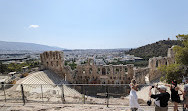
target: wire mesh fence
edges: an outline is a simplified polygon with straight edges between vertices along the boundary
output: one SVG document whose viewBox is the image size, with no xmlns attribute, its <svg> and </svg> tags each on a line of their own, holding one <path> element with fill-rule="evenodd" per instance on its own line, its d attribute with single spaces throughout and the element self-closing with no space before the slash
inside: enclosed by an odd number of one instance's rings
<svg viewBox="0 0 188 111">
<path fill-rule="evenodd" d="M 130 88 L 128 84 L 13 84 L 15 85 L 9 84 L 0 84 L 0 102 L 21 103 L 25 104 L 28 103 L 40 103 L 67 104 L 91 104 L 112 105 L 123 105 L 128 106 L 129 104 L 129 97 L 128 97 L 130 90 Z M 140 90 L 141 88 L 143 89 L 149 85 L 140 85 Z"/>
</svg>

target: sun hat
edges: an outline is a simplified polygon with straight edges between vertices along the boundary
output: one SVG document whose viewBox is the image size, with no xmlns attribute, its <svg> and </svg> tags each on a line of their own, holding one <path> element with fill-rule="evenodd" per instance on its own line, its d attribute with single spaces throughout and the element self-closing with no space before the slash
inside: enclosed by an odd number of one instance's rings
<svg viewBox="0 0 188 111">
<path fill-rule="evenodd" d="M 167 91 L 165 90 L 167 90 L 166 86 L 162 85 L 158 86 L 159 89 Z"/>
</svg>

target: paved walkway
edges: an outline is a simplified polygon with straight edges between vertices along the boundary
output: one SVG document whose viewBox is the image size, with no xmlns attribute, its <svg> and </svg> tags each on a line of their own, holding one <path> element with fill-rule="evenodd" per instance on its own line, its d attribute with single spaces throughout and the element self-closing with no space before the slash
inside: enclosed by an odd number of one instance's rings
<svg viewBox="0 0 188 111">
<path fill-rule="evenodd" d="M 29 103 L 24 106 L 20 102 L 19 104 L 13 103 L 0 103 L 0 111 L 130 111 L 128 106 L 112 106 L 106 107 L 106 105 L 98 105 L 82 104 L 43 104 Z M 154 106 L 141 106 L 141 108 L 137 111 L 154 111 Z M 173 107 L 171 106 L 170 106 L 168 111 L 173 111 Z M 182 109 L 180 106 L 179 111 L 182 111 Z"/>
</svg>

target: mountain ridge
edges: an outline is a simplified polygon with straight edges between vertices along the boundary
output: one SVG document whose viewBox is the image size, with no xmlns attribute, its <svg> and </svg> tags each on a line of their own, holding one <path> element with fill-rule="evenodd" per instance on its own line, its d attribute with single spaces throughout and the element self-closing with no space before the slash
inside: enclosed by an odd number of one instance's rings
<svg viewBox="0 0 188 111">
<path fill-rule="evenodd" d="M 140 57 L 146 60 L 150 59 L 149 58 L 161 56 L 163 57 L 167 56 L 167 52 L 169 47 L 170 49 L 173 45 L 177 45 L 182 46 L 182 42 L 178 40 L 162 40 L 158 41 L 154 43 L 148 44 L 144 46 L 139 47 L 134 49 L 130 49 L 129 51 L 125 51 L 125 54 L 130 54 L 135 56 Z"/>
<path fill-rule="evenodd" d="M 63 50 L 66 48 L 63 48 L 45 45 L 33 43 L 18 42 L 16 42 L 1 41 L 0 42 L 0 50 L 7 50 L 12 51 L 10 50 L 15 50 L 20 51 L 18 50 L 22 51 L 24 50 L 31 51 L 42 51 L 57 50 Z"/>
</svg>

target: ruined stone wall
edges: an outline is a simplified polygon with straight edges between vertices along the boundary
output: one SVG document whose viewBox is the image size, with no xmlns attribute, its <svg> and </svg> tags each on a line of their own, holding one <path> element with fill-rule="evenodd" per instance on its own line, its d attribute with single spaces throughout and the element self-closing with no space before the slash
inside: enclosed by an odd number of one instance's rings
<svg viewBox="0 0 188 111">
<path fill-rule="evenodd" d="M 149 68 L 147 67 L 145 68 L 134 68 L 134 77 L 138 84 L 145 84 L 146 83 L 145 78 L 149 73 Z"/>
<path fill-rule="evenodd" d="M 64 59 L 63 52 L 57 51 L 50 51 L 40 54 L 41 62 L 44 69 L 49 69 L 61 76 L 63 79 L 71 83 L 88 84 L 129 84 L 131 80 L 131 79 L 135 78 L 139 84 L 144 84 L 145 82 L 145 76 L 149 74 L 149 80 L 151 81 L 161 77 L 161 73 L 157 68 L 163 65 L 168 65 L 174 63 L 175 63 L 174 57 L 174 53 L 172 48 L 168 48 L 168 56 L 166 57 L 154 57 L 149 59 L 149 63 L 148 67 L 144 68 L 134 68 L 134 64 L 124 65 L 96 65 L 94 64 L 94 60 L 91 58 L 89 58 L 87 63 L 86 64 L 78 65 L 76 69 L 77 70 L 73 70 L 68 66 L 64 66 Z"/>
<path fill-rule="evenodd" d="M 45 52 L 41 54 L 40 53 L 41 64 L 43 68 L 44 69 L 48 69 L 54 72 L 59 75 L 64 79 L 65 79 L 65 70 L 63 70 L 64 68 L 64 57 L 63 52 L 57 51 L 47 51 Z"/>
<path fill-rule="evenodd" d="M 149 64 L 148 66 L 150 70 L 149 71 L 149 80 L 151 81 L 156 79 L 160 77 L 161 77 L 161 73 L 158 69 L 159 67 L 163 65 L 167 65 L 175 63 L 173 48 L 174 47 L 170 48 L 169 48 L 167 53 L 167 57 L 154 57 L 149 59 Z"/>
<path fill-rule="evenodd" d="M 48 51 L 41 54 L 40 55 L 42 67 L 45 69 L 48 69 L 54 72 L 59 75 L 65 80 L 71 83 L 79 83 L 86 84 L 90 83 L 97 84 L 125 84 L 130 83 L 130 81 L 133 77 L 134 74 L 133 69 L 134 66 L 132 65 L 95 65 L 93 59 L 88 59 L 88 63 L 87 64 L 79 65 L 77 66 L 76 70 L 72 71 L 70 67 L 71 66 L 64 66 L 64 59 L 63 52 L 55 51 Z"/>
<path fill-rule="evenodd" d="M 86 64 L 81 65 L 77 66 L 76 71 L 77 71 L 76 75 L 76 79 L 77 83 L 88 84 L 125 84 L 130 83 L 130 81 L 133 77 L 134 72 L 133 71 L 133 65 L 97 65 L 93 64 L 93 60 L 89 59 L 88 63 Z"/>
</svg>

